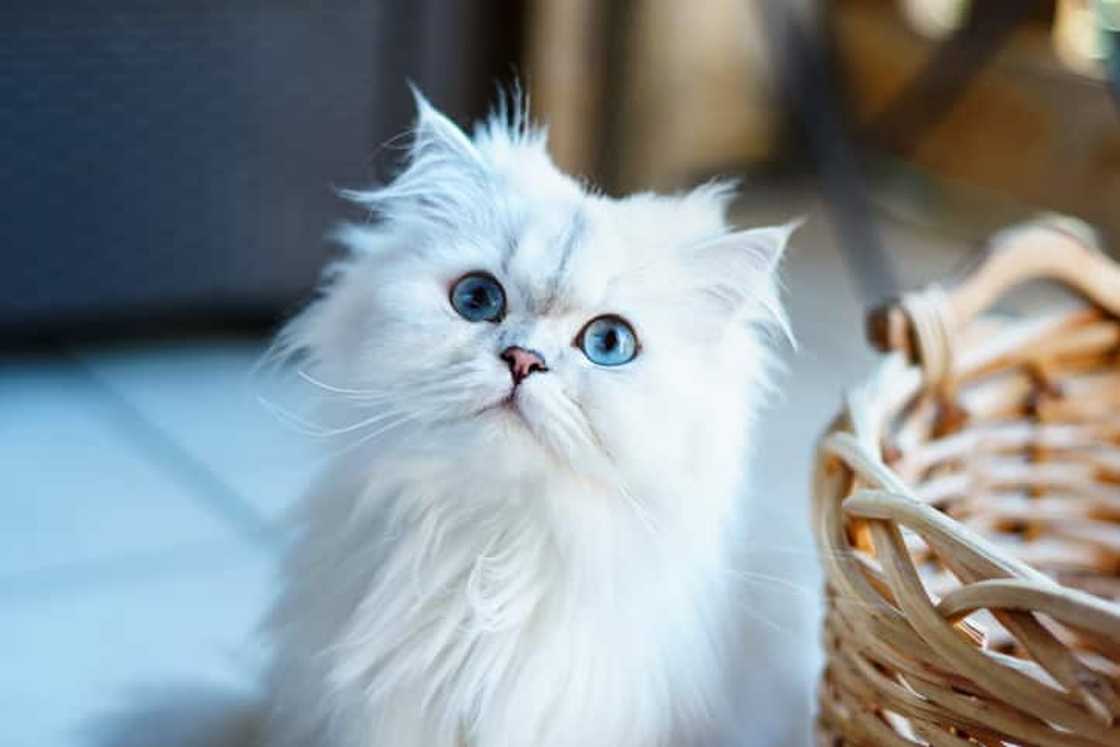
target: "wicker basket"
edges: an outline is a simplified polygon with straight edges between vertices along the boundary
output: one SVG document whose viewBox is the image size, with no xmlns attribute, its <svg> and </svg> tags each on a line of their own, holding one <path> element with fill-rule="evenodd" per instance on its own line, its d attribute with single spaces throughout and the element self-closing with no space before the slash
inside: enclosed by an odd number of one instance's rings
<svg viewBox="0 0 1120 747">
<path fill-rule="evenodd" d="M 888 353 L 870 379 L 849 395 L 846 407 L 819 444 L 814 483 L 814 531 L 826 577 L 825 643 L 828 663 L 820 686 L 819 745 L 1006 745 L 1119 746 L 1120 734 L 1120 269 L 1097 251 L 1084 225 L 1051 218 L 1000 234 L 977 269 L 952 288 L 931 287 L 872 313 L 868 326 L 873 342 Z M 1038 278 L 1061 281 L 1091 301 L 1012 319 L 980 315 L 1014 285 Z"/>
</svg>

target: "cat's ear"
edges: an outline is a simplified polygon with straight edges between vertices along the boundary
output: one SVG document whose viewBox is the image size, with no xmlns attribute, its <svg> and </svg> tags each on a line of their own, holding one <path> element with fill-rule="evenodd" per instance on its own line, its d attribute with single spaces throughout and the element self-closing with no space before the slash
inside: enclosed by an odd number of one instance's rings
<svg viewBox="0 0 1120 747">
<path fill-rule="evenodd" d="M 700 247 L 697 252 L 706 255 L 714 270 L 721 263 L 731 276 L 747 285 L 759 278 L 769 276 L 777 269 L 790 237 L 799 225 L 800 221 L 785 224 L 735 231 Z"/>
<path fill-rule="evenodd" d="M 482 163 L 482 159 L 477 149 L 461 128 L 434 107 L 414 84 L 408 83 L 413 97 L 417 113 L 411 156 L 413 161 L 427 157 L 446 159 L 450 162 L 460 161 L 466 167 L 479 167 Z"/>
<path fill-rule="evenodd" d="M 791 235 L 803 222 L 802 218 L 784 224 L 736 231 L 699 245 L 692 250 L 694 259 L 710 281 L 748 291 L 758 282 L 768 280 L 775 272 L 780 262 Z"/>
<path fill-rule="evenodd" d="M 804 222 L 801 218 L 785 224 L 733 232 L 695 247 L 691 253 L 692 263 L 698 275 L 695 279 L 707 298 L 715 302 L 721 311 L 733 317 L 756 317 L 759 311 L 775 320 L 783 329 L 788 330 L 778 297 L 775 275 L 792 233 Z"/>
<path fill-rule="evenodd" d="M 416 87 L 410 85 L 417 109 L 417 117 L 411 146 L 405 167 L 390 183 L 370 190 L 339 190 L 342 196 L 378 212 L 388 219 L 402 221 L 417 221 L 445 227 L 454 230 L 466 220 L 479 219 L 489 204 L 488 193 L 490 170 L 478 149 L 459 127 L 432 106 Z"/>
</svg>

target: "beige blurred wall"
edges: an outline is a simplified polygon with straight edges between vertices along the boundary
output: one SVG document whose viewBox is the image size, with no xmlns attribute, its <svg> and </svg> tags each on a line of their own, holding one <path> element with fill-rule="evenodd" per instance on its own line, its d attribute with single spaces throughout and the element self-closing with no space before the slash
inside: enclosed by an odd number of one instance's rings
<svg viewBox="0 0 1120 747">
<path fill-rule="evenodd" d="M 594 175 L 598 155 L 593 135 L 601 126 L 602 108 L 601 97 L 604 90 L 606 44 L 602 4 L 593 0 L 533 0 L 528 15 L 526 66 L 525 74 L 534 118 L 548 125 L 551 154 L 559 166 L 571 173 L 588 176 Z"/>
<path fill-rule="evenodd" d="M 1103 81 L 1073 73 L 1055 53 L 1049 19 L 1043 16 L 1019 28 L 1011 40 L 968 84 L 949 110 L 929 123 L 919 136 L 902 131 L 873 144 L 901 156 L 924 172 L 944 180 L 943 196 L 956 201 L 946 206 L 950 214 L 961 220 L 970 212 L 987 213 L 1000 201 L 1011 201 L 1025 209 L 1054 210 L 1074 214 L 1107 229 L 1114 237 L 1120 234 L 1120 117 Z M 839 0 L 836 5 L 837 35 L 856 115 L 861 122 L 871 122 L 896 100 L 935 52 L 935 44 L 911 31 L 894 0 Z M 897 140 L 908 142 L 906 151 L 898 154 Z"/>
<path fill-rule="evenodd" d="M 606 183 L 614 192 L 646 188 L 671 189 L 726 169 L 772 158 L 778 141 L 779 120 L 774 103 L 773 72 L 756 4 L 742 0 L 706 0 L 694 3 L 677 0 L 632 0 L 621 25 L 610 4 L 579 0 L 539 0 L 531 5 L 527 75 L 536 116 L 549 123 L 554 156 L 562 167 Z"/>
</svg>

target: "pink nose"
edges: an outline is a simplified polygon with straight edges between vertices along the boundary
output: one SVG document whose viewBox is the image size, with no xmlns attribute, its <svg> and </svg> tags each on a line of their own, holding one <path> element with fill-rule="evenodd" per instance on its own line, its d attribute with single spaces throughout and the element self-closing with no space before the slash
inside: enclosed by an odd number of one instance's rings
<svg viewBox="0 0 1120 747">
<path fill-rule="evenodd" d="M 515 385 L 519 383 L 535 371 L 548 371 L 547 367 L 543 358 L 539 353 L 516 346 L 510 346 L 503 351 L 500 357 L 507 362 Z"/>
</svg>

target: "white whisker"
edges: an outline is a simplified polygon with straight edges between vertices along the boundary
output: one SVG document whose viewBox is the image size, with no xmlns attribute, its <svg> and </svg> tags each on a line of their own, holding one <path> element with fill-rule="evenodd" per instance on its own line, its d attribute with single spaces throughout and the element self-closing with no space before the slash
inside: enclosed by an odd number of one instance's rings
<svg viewBox="0 0 1120 747">
<path fill-rule="evenodd" d="M 636 499 L 628 487 L 624 484 L 620 482 L 619 487 L 619 491 L 638 518 L 652 535 L 656 537 L 661 533 L 649 510 Z"/>
<path fill-rule="evenodd" d="M 351 397 L 362 398 L 377 394 L 376 390 L 360 389 L 354 389 L 335 386 L 326 383 L 316 378 L 303 369 L 299 369 L 296 373 L 300 378 L 318 388 L 331 393 L 347 395 Z"/>
<path fill-rule="evenodd" d="M 823 591 L 775 576 L 741 569 L 732 569 L 728 568 L 723 571 L 738 580 L 758 585 L 769 584 L 768 588 L 795 593 L 812 602 L 818 602 L 823 601 Z M 844 598 L 845 603 L 861 609 L 872 610 L 886 610 L 891 609 L 891 605 L 886 602 L 878 603 L 869 603 L 848 596 Z"/>
<path fill-rule="evenodd" d="M 321 437 L 326 427 L 320 424 L 315 423 L 292 411 L 270 400 L 262 395 L 257 395 L 256 398 L 259 403 L 286 425 L 292 427 L 303 435 L 310 437 Z"/>
<path fill-rule="evenodd" d="M 602 463 L 608 465 L 615 472 L 613 463 L 587 419 L 583 410 L 569 397 L 561 391 L 553 390 L 557 394 L 550 401 L 556 405 L 552 413 L 556 421 L 569 437 L 574 446 L 581 446 L 599 455 L 602 459 Z M 640 521 L 653 536 L 659 535 L 660 531 L 650 511 L 637 499 L 626 485 L 621 475 L 614 473 L 618 485 L 618 492 Z"/>
<path fill-rule="evenodd" d="M 420 416 L 416 414 L 404 415 L 395 420 L 383 425 L 372 432 L 364 435 L 352 443 L 335 452 L 334 456 L 340 456 L 351 452 L 366 443 L 392 430 L 411 422 L 418 420 Z"/>
<path fill-rule="evenodd" d="M 857 556 L 855 552 L 830 551 L 822 551 L 818 548 L 801 548 L 785 546 L 775 546 L 759 545 L 751 543 L 748 547 L 738 551 L 744 554 L 758 555 L 763 554 L 775 554 L 792 555 L 815 560 L 824 557 L 831 557 L 841 559 L 851 559 Z"/>
<path fill-rule="evenodd" d="M 401 411 L 388 409 L 390 410 L 383 410 L 372 416 L 351 424 L 335 428 L 325 431 L 322 435 L 325 437 L 332 437 L 342 435 L 356 431 L 384 421 L 389 418 L 401 415 Z"/>
<path fill-rule="evenodd" d="M 735 569 L 729 568 L 724 571 L 742 580 L 748 581 L 769 583 L 775 586 L 787 589 L 818 598 L 821 594 L 816 590 L 781 577 L 771 575 L 742 569 Z"/>
<path fill-rule="evenodd" d="M 761 623 L 771 630 L 788 637 L 792 640 L 797 639 L 797 635 L 792 631 L 783 628 L 777 623 L 756 610 L 750 607 L 741 601 L 737 606 L 740 612 Z"/>
</svg>

